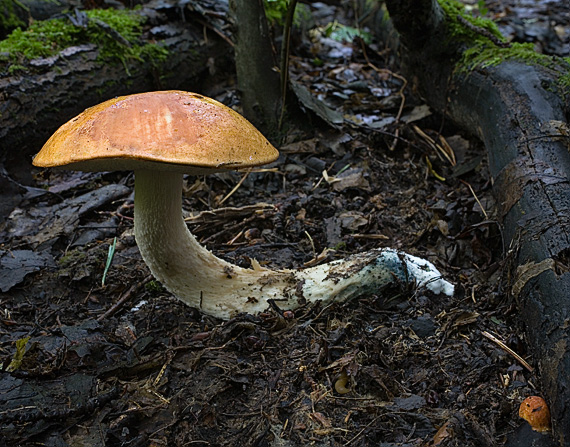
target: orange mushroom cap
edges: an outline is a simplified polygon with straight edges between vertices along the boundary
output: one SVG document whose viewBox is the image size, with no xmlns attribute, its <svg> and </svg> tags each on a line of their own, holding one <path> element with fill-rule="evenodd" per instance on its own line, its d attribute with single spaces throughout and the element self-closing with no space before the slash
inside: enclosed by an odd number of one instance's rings
<svg viewBox="0 0 570 447">
<path fill-rule="evenodd" d="M 195 93 L 180 91 L 157 91 L 118 97 L 104 102 L 88 109 L 59 128 L 34 158 L 33 165 L 41 167 L 58 167 L 88 171 L 100 171 L 149 169 L 170 170 L 192 174 L 258 166 L 274 161 L 278 156 L 278 152 L 254 126 L 232 109 L 214 100 Z"/>
<path fill-rule="evenodd" d="M 550 431 L 551 427 L 550 412 L 547 404 L 544 399 L 538 396 L 529 396 L 521 404 L 519 408 L 519 416 L 528 422 L 533 430 L 540 432 L 545 432 Z"/>
</svg>

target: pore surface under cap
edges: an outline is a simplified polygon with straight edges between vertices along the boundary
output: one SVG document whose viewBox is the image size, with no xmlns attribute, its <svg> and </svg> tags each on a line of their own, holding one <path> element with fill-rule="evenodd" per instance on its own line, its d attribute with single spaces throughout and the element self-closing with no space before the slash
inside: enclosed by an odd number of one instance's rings
<svg viewBox="0 0 570 447">
<path fill-rule="evenodd" d="M 278 155 L 277 151 L 253 125 L 235 111 L 212 99 L 193 93 L 178 91 L 162 91 L 138 94 L 115 98 L 88 109 L 59 128 L 33 160 L 34 165 L 44 167 L 60 166 L 73 169 L 90 170 L 134 169 L 159 167 L 168 168 L 190 172 L 195 171 L 194 167 L 202 168 L 206 171 L 255 166 L 274 161 Z"/>
</svg>

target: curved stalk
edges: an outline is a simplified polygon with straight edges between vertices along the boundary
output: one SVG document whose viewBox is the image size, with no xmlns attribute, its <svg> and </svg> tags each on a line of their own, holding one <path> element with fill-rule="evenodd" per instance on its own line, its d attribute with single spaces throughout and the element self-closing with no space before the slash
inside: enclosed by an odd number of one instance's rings
<svg viewBox="0 0 570 447">
<path fill-rule="evenodd" d="M 154 276 L 172 293 L 185 303 L 215 317 L 226 319 L 239 312 L 257 313 L 268 308 L 268 300 L 275 300 L 281 309 L 292 309 L 307 302 L 345 300 L 375 292 L 380 288 L 396 280 L 404 282 L 415 280 L 421 285 L 425 285 L 436 293 L 453 294 L 453 286 L 440 278 L 439 272 L 427 261 L 387 249 L 374 250 L 303 270 L 291 270 L 245 269 L 220 259 L 198 243 L 185 224 L 182 214 L 182 174 L 172 172 L 139 170 L 135 172 L 135 236 L 142 256 Z"/>
</svg>

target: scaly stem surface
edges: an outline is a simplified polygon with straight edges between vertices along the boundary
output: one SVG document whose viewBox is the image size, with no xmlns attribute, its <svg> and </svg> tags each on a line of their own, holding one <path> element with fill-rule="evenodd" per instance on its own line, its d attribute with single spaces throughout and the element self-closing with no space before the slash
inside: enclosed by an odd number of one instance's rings
<svg viewBox="0 0 570 447">
<path fill-rule="evenodd" d="M 308 302 L 342 300 L 376 292 L 382 287 L 396 280 L 404 282 L 415 280 L 426 285 L 435 292 L 453 293 L 453 286 L 440 278 L 440 274 L 431 263 L 390 249 L 374 250 L 322 265 L 302 270 L 245 269 L 218 258 L 197 242 L 188 229 L 182 215 L 182 174 L 164 171 L 152 171 L 140 170 L 135 172 L 135 236 L 142 256 L 154 276 L 172 293 L 185 303 L 213 316 L 226 319 L 239 312 L 257 313 L 269 307 L 267 301 L 273 299 L 281 309 L 291 309 Z"/>
</svg>

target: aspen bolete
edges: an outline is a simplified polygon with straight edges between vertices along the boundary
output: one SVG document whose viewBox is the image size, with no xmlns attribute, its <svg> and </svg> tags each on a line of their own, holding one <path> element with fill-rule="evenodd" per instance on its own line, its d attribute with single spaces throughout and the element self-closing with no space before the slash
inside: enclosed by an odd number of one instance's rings
<svg viewBox="0 0 570 447">
<path fill-rule="evenodd" d="M 88 109 L 59 128 L 33 160 L 33 165 L 89 171 L 135 170 L 135 204 L 134 217 L 135 237 L 143 258 L 153 275 L 171 292 L 186 304 L 199 308 L 202 312 L 221 318 L 227 318 L 238 312 L 255 313 L 266 309 L 271 298 L 283 309 L 296 308 L 299 303 L 348 299 L 367 293 L 374 293 L 381 287 L 398 279 L 403 282 L 414 280 L 436 292 L 453 293 L 453 288 L 428 261 L 387 249 L 374 250 L 303 270 L 268 270 L 255 263 L 253 269 L 242 268 L 220 259 L 198 243 L 185 224 L 182 212 L 182 187 L 184 174 L 204 174 L 261 165 L 275 160 L 279 153 L 249 122 L 235 111 L 212 99 L 193 93 L 178 91 L 161 91 L 118 97 Z"/>
</svg>

